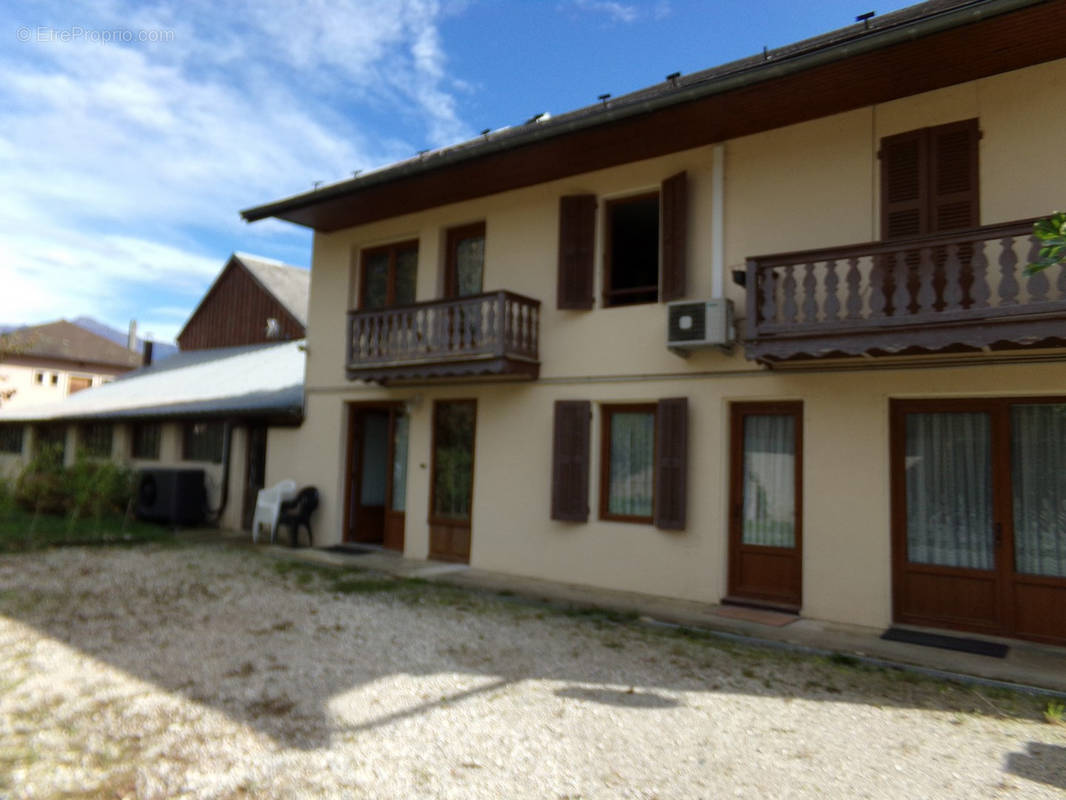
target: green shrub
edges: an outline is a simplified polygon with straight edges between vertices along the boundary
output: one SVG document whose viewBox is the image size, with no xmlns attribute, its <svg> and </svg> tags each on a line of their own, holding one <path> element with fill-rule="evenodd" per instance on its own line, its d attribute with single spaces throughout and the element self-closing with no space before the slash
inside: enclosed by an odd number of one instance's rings
<svg viewBox="0 0 1066 800">
<path fill-rule="evenodd" d="M 14 494 L 16 503 L 25 510 L 39 513 L 54 514 L 63 514 L 67 509 L 67 497 L 63 484 L 62 448 L 58 445 L 42 445 L 20 473 L 16 481 Z"/>
</svg>

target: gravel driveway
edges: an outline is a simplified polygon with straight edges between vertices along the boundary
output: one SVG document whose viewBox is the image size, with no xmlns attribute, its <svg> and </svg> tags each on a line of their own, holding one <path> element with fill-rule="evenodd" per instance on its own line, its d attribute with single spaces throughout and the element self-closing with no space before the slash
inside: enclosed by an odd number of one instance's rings
<svg viewBox="0 0 1066 800">
<path fill-rule="evenodd" d="M 624 624 L 603 615 L 559 612 L 448 588 L 360 573 L 302 566 L 246 549 L 211 544 L 127 549 L 69 549 L 0 559 L 0 797 L 187 797 L 720 798 L 1046 798 L 1066 796 L 1066 727 L 1043 722 L 1041 699 L 955 685 Z"/>
</svg>

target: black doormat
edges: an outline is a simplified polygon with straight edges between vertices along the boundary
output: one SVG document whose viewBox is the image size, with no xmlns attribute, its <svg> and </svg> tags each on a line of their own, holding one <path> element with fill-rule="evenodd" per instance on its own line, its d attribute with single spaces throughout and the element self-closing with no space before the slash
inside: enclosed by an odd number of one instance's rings
<svg viewBox="0 0 1066 800">
<path fill-rule="evenodd" d="M 328 547 L 322 549 L 332 552 L 337 552 L 349 555 L 360 555 L 380 552 L 375 548 L 348 543 L 341 544 Z"/>
<path fill-rule="evenodd" d="M 942 635 L 892 627 L 888 629 L 880 638 L 886 640 L 939 648 L 999 658 L 1005 658 L 1009 649 L 1007 645 L 970 638 Z"/>
</svg>

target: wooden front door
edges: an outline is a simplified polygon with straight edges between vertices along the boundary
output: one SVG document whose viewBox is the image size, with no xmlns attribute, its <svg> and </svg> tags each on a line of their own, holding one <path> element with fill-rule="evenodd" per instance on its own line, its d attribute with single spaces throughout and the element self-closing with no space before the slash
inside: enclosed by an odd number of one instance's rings
<svg viewBox="0 0 1066 800">
<path fill-rule="evenodd" d="M 797 402 L 781 403 L 736 403 L 731 408 L 731 493 L 729 576 L 728 601 L 799 611 L 802 598 L 802 404 Z"/>
<path fill-rule="evenodd" d="M 242 513 L 242 526 L 244 530 L 250 530 L 259 490 L 264 488 L 265 478 L 267 435 L 267 427 L 263 425 L 249 425 L 247 432 L 247 448 L 245 486 Z"/>
<path fill-rule="evenodd" d="M 346 514 L 345 541 L 383 545 L 387 548 L 402 551 L 404 546 L 408 418 L 400 405 L 357 405 L 350 406 L 348 462 L 349 466 L 348 497 Z"/>
<path fill-rule="evenodd" d="M 1066 402 L 1044 399 L 995 399 L 892 402 L 892 472 L 893 590 L 894 619 L 898 622 L 1021 637 L 1061 644 L 1066 643 L 1066 468 Z"/>
<path fill-rule="evenodd" d="M 433 467 L 430 504 L 430 558 L 440 560 L 466 563 L 470 561 L 476 406 L 476 400 L 436 401 L 434 405 L 433 430 Z"/>
</svg>

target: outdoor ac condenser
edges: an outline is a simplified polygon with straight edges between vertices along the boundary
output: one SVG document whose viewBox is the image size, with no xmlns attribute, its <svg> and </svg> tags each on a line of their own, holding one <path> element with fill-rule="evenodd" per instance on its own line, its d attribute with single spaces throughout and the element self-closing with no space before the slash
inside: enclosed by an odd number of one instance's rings
<svg viewBox="0 0 1066 800">
<path fill-rule="evenodd" d="M 735 338 L 732 301 L 724 298 L 718 298 L 704 301 L 676 301 L 667 304 L 668 314 L 667 347 L 683 355 L 688 350 L 698 348 L 717 347 L 730 351 Z"/>
<path fill-rule="evenodd" d="M 150 468 L 141 470 L 138 475 L 135 502 L 135 513 L 138 518 L 178 526 L 194 526 L 204 523 L 206 509 L 205 470 L 198 469 Z"/>
</svg>

